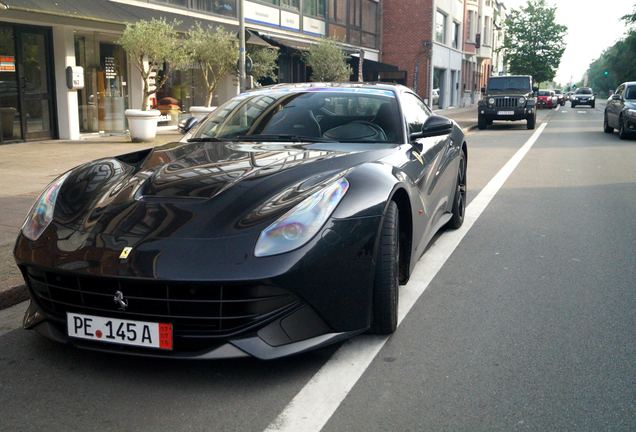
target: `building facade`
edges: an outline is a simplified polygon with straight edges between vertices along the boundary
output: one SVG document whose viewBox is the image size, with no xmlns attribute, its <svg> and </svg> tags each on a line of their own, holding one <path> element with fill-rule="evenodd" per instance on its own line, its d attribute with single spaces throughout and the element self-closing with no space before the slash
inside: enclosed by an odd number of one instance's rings
<svg viewBox="0 0 636 432">
<path fill-rule="evenodd" d="M 116 43 L 128 22 L 161 17 L 180 22 L 178 29 L 184 32 L 198 21 L 205 26 L 221 26 L 229 31 L 238 32 L 238 0 L 93 0 L 89 1 L 61 0 L 54 2 L 47 0 L 1 0 L 0 12 L 0 142 L 53 138 L 78 139 L 81 133 L 124 132 L 127 128 L 124 110 L 130 107 L 139 108 L 142 101 L 142 83 L 140 73 L 129 63 L 125 51 Z M 376 77 L 372 72 L 380 67 L 381 22 L 379 0 L 244 0 L 246 24 L 250 34 L 248 44 L 268 44 L 279 50 L 278 82 L 300 82 L 308 80 L 307 70 L 302 60 L 303 52 L 322 37 L 331 36 L 339 39 L 343 49 L 352 54 L 364 53 L 364 68 L 366 75 Z M 200 73 L 193 69 L 170 74 L 170 79 L 154 100 L 166 97 L 182 111 L 206 103 Z M 66 80 L 66 66 L 82 66 L 84 71 L 84 87 L 79 90 L 68 90 Z M 217 92 L 214 103 L 221 103 L 238 93 L 237 78 L 229 76 Z"/>
<path fill-rule="evenodd" d="M 437 94 L 437 100 L 431 99 L 431 105 L 435 108 L 443 108 L 459 106 L 461 100 L 460 93 L 460 84 L 463 52 L 462 33 L 464 25 L 464 7 L 463 0 L 436 0 L 434 14 L 434 32 L 432 60 L 433 88 Z"/>
</svg>

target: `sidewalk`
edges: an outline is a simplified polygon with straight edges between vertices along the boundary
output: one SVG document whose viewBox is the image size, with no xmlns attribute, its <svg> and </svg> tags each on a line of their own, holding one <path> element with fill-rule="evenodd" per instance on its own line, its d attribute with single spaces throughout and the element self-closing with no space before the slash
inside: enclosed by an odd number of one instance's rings
<svg viewBox="0 0 636 432">
<path fill-rule="evenodd" d="M 26 214 L 39 193 L 58 175 L 75 166 L 94 159 L 126 153 L 179 140 L 182 136 L 175 131 L 159 131 L 155 141 L 151 143 L 132 143 L 127 135 L 102 136 L 98 135 L 85 136 L 79 141 L 50 140 L 0 145 L 0 238 L 0 309 L 6 308 L 27 298 L 26 290 L 20 273 L 13 259 L 12 251 L 16 237 Z M 455 120 L 464 131 L 477 125 L 477 114 L 476 105 L 471 107 L 436 110 L 435 114 L 446 116 Z"/>
</svg>

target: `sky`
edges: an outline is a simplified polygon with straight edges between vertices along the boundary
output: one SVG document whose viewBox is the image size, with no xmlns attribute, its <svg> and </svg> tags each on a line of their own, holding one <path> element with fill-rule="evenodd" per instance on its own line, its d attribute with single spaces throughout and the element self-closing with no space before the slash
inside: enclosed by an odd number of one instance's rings
<svg viewBox="0 0 636 432">
<path fill-rule="evenodd" d="M 619 18 L 635 10 L 636 0 L 546 0 L 547 4 L 557 7 L 556 21 L 567 26 L 568 30 L 565 39 L 566 47 L 556 74 L 555 81 L 563 85 L 581 80 L 591 62 L 600 56 L 603 50 L 609 47 L 624 36 L 626 31 L 625 23 Z M 528 0 L 502 0 L 508 10 L 525 5 Z"/>
</svg>

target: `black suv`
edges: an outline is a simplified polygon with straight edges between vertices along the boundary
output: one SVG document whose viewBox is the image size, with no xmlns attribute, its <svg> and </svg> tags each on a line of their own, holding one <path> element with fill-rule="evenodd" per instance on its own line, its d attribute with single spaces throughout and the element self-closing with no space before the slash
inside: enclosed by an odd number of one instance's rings
<svg viewBox="0 0 636 432">
<path fill-rule="evenodd" d="M 484 97 L 478 104 L 478 129 L 484 129 L 495 120 L 505 120 L 509 121 L 522 120 L 527 120 L 527 129 L 534 129 L 536 121 L 536 100 L 533 92 L 532 77 L 528 75 L 519 75 L 517 76 L 493 76 L 488 79 L 487 87 L 484 90 Z"/>
</svg>

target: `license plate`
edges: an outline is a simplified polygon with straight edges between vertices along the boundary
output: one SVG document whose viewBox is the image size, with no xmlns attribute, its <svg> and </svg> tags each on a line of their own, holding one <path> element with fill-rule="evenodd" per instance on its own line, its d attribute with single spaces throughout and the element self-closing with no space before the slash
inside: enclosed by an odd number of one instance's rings
<svg viewBox="0 0 636 432">
<path fill-rule="evenodd" d="M 173 349 L 172 324 L 168 323 L 159 323 L 119 319 L 72 313 L 67 313 L 67 322 L 68 336 L 102 342 L 112 343 L 169 350 Z"/>
<path fill-rule="evenodd" d="M 514 111 L 498 111 L 497 114 L 500 115 L 514 115 Z"/>
</svg>

